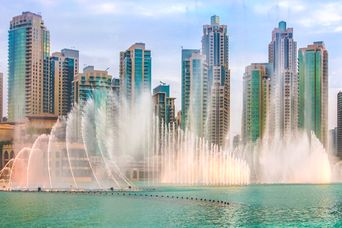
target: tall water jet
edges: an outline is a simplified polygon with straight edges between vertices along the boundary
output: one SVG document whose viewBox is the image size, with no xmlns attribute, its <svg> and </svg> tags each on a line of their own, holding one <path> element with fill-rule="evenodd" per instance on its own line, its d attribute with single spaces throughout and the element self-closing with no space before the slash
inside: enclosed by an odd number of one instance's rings
<svg viewBox="0 0 342 228">
<path fill-rule="evenodd" d="M 30 148 L 25 148 L 20 151 L 10 165 L 6 166 L 6 171 L 10 170 L 8 186 L 12 189 L 34 189 L 38 187 L 54 189 L 107 189 L 111 187 L 125 189 L 134 184 L 129 177 L 144 181 L 145 185 L 171 184 L 176 185 L 197 185 L 216 186 L 245 185 L 251 183 L 326 183 L 331 182 L 336 171 L 332 169 L 328 154 L 314 135 L 298 134 L 294 137 L 286 139 L 281 137 L 274 136 L 272 140 L 266 139 L 245 145 L 239 145 L 236 149 L 229 146 L 222 148 L 211 144 L 204 138 L 196 136 L 190 129 L 182 130 L 174 123 L 168 124 L 152 115 L 151 102 L 149 96 L 144 96 L 133 109 L 126 103 L 108 91 L 94 91 L 93 95 L 88 101 L 73 107 L 67 118 L 60 118 L 52 129 L 50 135 L 42 135 L 37 138 Z M 0 174 L 7 172 L 3 169 Z M 132 176 L 136 169 L 136 174 Z"/>
</svg>

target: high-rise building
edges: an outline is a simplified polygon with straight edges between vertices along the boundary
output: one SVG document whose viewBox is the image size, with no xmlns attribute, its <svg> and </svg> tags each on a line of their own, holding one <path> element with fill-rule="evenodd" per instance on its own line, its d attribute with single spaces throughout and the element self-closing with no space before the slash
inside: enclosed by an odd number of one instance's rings
<svg viewBox="0 0 342 228">
<path fill-rule="evenodd" d="M 329 140 L 329 152 L 332 154 L 336 155 L 337 153 L 337 129 L 336 127 L 334 128 L 329 130 L 329 134 L 328 138 L 329 136 L 328 142 Z"/>
<path fill-rule="evenodd" d="M 207 136 L 210 142 L 222 146 L 226 143 L 229 131 L 230 117 L 230 82 L 229 59 L 229 42 L 227 32 L 227 25 L 221 25 L 219 16 L 215 15 L 211 17 L 211 25 L 203 25 L 202 48 L 202 53 L 206 58 L 206 62 L 208 66 L 208 92 L 210 99 L 208 102 L 208 115 Z"/>
<path fill-rule="evenodd" d="M 342 158 L 342 91 L 339 91 L 337 95 L 337 133 L 336 137 L 337 143 L 337 155 L 341 160 Z"/>
<path fill-rule="evenodd" d="M 8 63 L 9 67 L 8 76 L 8 119 L 11 121 L 19 121 L 24 119 L 26 115 L 46 113 L 51 112 L 50 99 L 51 79 L 49 71 L 50 39 L 50 33 L 45 26 L 41 16 L 30 12 L 23 12 L 21 15 L 13 17 L 10 23 L 8 42 Z"/>
<path fill-rule="evenodd" d="M 151 58 L 151 51 L 146 49 L 144 43 L 135 43 L 127 50 L 120 53 L 120 80 L 121 86 L 120 90 L 122 94 L 122 98 L 126 98 L 129 103 L 132 104 L 138 100 L 143 93 L 151 93 Z"/>
<path fill-rule="evenodd" d="M 65 48 L 61 50 L 61 54 L 66 58 L 74 60 L 73 61 L 73 65 L 72 63 L 74 70 L 74 75 L 78 74 L 79 72 L 79 51 L 77 50 Z"/>
<path fill-rule="evenodd" d="M 0 122 L 2 122 L 3 118 L 3 94 L 4 87 L 3 86 L 3 73 L 0 73 Z"/>
<path fill-rule="evenodd" d="M 111 87 L 114 94 L 118 97 L 120 96 L 120 79 L 118 78 L 113 78 L 111 83 Z"/>
<path fill-rule="evenodd" d="M 164 123 L 167 125 L 171 124 L 170 125 L 174 124 L 176 120 L 175 113 L 175 98 L 171 97 L 170 96 L 170 90 L 169 85 L 163 84 L 159 85 L 153 89 L 153 97 L 154 112 L 156 116 L 158 116 L 160 123 Z"/>
<path fill-rule="evenodd" d="M 192 131 L 199 136 L 205 136 L 206 132 L 207 109 L 208 103 L 208 70 L 205 58 L 205 56 L 201 55 L 199 50 L 183 49 L 182 52 L 182 120 L 182 128 L 188 128 Z"/>
<path fill-rule="evenodd" d="M 82 108 L 82 104 L 86 101 L 91 97 L 94 90 L 102 90 L 100 89 L 109 90 L 111 86 L 112 75 L 108 75 L 108 71 L 96 70 L 95 71 L 94 66 L 88 66 L 83 69 L 83 73 L 78 73 L 75 77 L 73 82 L 72 93 L 72 99 L 74 103 L 78 103 Z"/>
<path fill-rule="evenodd" d="M 245 73 L 243 79 L 244 80 L 243 87 L 243 102 L 242 125 L 242 142 L 245 143 L 254 142 L 257 140 L 262 138 L 267 130 L 267 116 L 269 109 L 270 87 L 270 79 L 272 72 L 272 65 L 268 63 L 254 63 L 246 67 Z"/>
<path fill-rule="evenodd" d="M 190 90 L 191 82 L 190 77 L 191 79 L 190 63 L 190 59 L 193 53 L 194 54 L 200 54 L 200 50 L 194 49 L 182 49 L 182 59 L 181 57 L 182 64 L 181 68 L 182 67 L 181 71 L 182 76 L 181 91 L 182 95 L 181 100 L 181 113 L 182 111 L 181 125 L 182 129 L 184 129 L 188 127 L 188 118 L 190 103 Z"/>
<path fill-rule="evenodd" d="M 50 70 L 52 81 L 51 95 L 52 99 L 53 112 L 58 115 L 66 115 L 70 112 L 73 102 L 71 98 L 72 90 L 72 83 L 76 74 L 78 73 L 79 65 L 79 51 L 75 50 L 68 49 L 64 49 L 60 52 L 53 53 L 50 59 Z"/>
<path fill-rule="evenodd" d="M 298 52 L 298 127 L 301 129 L 305 129 L 310 135 L 313 131 L 316 136 L 327 149 L 328 145 L 328 53 L 323 42 L 314 42 L 313 44 L 309 45 L 305 48 L 300 48 Z"/>
<path fill-rule="evenodd" d="M 293 38 L 293 28 L 286 28 L 286 22 L 280 21 L 277 29 L 276 27 L 272 33 L 272 40 L 269 45 L 269 63 L 271 63 L 275 74 L 271 78 L 271 95 L 270 126 L 271 132 L 277 132 L 281 135 L 290 135 L 297 127 L 297 102 L 298 104 L 297 95 L 298 97 L 297 90 L 298 87 L 297 82 L 297 44 Z"/>
</svg>

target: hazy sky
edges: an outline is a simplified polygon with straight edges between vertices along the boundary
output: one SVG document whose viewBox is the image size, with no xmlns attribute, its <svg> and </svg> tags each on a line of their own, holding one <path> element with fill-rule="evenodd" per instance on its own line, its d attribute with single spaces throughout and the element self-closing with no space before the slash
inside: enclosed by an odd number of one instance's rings
<svg viewBox="0 0 342 228">
<path fill-rule="evenodd" d="M 277 26 L 279 20 L 286 20 L 288 27 L 294 27 L 294 35 L 298 48 L 303 47 L 315 41 L 324 40 L 329 53 L 329 128 L 336 125 L 336 93 L 342 85 L 342 5 L 339 1 L 287 0 L 270 1 L 262 0 L 220 0 L 200 1 L 172 0 L 168 1 L 146 0 L 137 1 L 129 0 L 116 1 L 106 0 L 0 0 L 0 71 L 5 73 L 5 86 L 7 82 L 7 44 L 9 23 L 12 17 L 19 14 L 23 11 L 31 11 L 42 15 L 51 36 L 51 52 L 58 51 L 63 48 L 77 48 L 80 52 L 80 68 L 86 65 L 93 65 L 98 69 L 105 69 L 110 66 L 109 73 L 118 78 L 119 58 L 119 52 L 126 49 L 135 42 L 146 42 L 146 47 L 152 51 L 152 68 L 153 86 L 157 85 L 161 79 L 171 85 L 171 94 L 177 98 L 177 109 L 180 109 L 181 75 L 181 47 L 188 48 L 201 48 L 202 25 L 210 23 L 210 16 L 215 14 L 220 16 L 222 25 L 227 23 L 230 41 L 229 45 L 231 76 L 231 119 L 232 135 L 240 132 L 242 102 L 242 78 L 245 66 L 253 62 L 267 62 L 268 46 L 273 28 Z M 7 99 L 7 90 L 5 90 L 5 102 Z"/>
</svg>

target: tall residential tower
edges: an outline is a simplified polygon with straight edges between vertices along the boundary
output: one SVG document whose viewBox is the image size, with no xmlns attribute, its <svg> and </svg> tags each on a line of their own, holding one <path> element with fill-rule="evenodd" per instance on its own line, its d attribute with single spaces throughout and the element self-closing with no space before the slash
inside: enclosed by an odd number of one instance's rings
<svg viewBox="0 0 342 228">
<path fill-rule="evenodd" d="M 23 12 L 21 15 L 13 17 L 10 23 L 8 42 L 8 90 L 8 117 L 9 121 L 19 121 L 24 119 L 28 115 L 46 113 L 52 112 L 50 105 L 49 89 L 51 88 L 51 79 L 49 71 L 50 39 L 50 33 L 45 26 L 41 16 L 30 12 Z"/>
<path fill-rule="evenodd" d="M 174 97 L 170 97 L 170 86 L 162 83 L 153 89 L 153 96 L 152 96 L 154 108 L 154 112 L 156 116 L 158 116 L 160 123 L 161 123 L 165 122 L 166 126 L 170 125 L 172 127 L 176 120 L 175 117 L 175 99 Z"/>
<path fill-rule="evenodd" d="M 244 80 L 243 87 L 243 102 L 242 125 L 242 142 L 245 143 L 254 142 L 264 136 L 267 129 L 267 116 L 269 109 L 270 85 L 270 77 L 272 73 L 272 68 L 271 64 L 267 63 L 254 63 L 246 67 L 245 73 L 243 79 Z"/>
<path fill-rule="evenodd" d="M 77 75 L 79 70 L 79 51 L 75 50 L 68 49 L 64 49 L 60 52 L 53 53 L 50 59 L 50 71 L 52 79 L 53 85 L 51 90 L 51 94 L 53 106 L 53 112 L 58 115 L 66 115 L 70 112 L 73 102 L 71 98 L 72 90 L 72 83 L 74 79 L 75 75 Z"/>
<path fill-rule="evenodd" d="M 211 17 L 211 25 L 203 25 L 202 48 L 202 54 L 205 55 L 208 68 L 208 93 L 210 98 L 208 101 L 208 115 L 207 136 L 210 142 L 220 146 L 224 146 L 228 136 L 230 120 L 230 81 L 229 58 L 229 44 L 226 25 L 221 25 L 219 16 L 215 15 Z"/>
<path fill-rule="evenodd" d="M 280 21 L 277 29 L 276 27 L 272 33 L 272 40 L 269 45 L 269 61 L 272 65 L 274 72 L 271 78 L 271 93 L 270 128 L 271 132 L 275 132 L 281 135 L 290 135 L 297 127 L 297 102 L 298 104 L 297 95 L 298 97 L 297 88 L 298 88 L 297 81 L 297 44 L 293 38 L 293 28 L 286 28 L 286 22 Z"/>
<path fill-rule="evenodd" d="M 187 49 L 183 49 L 182 52 L 182 113 L 181 124 L 183 129 L 188 128 L 192 131 L 197 135 L 202 137 L 206 135 L 207 107 L 208 109 L 208 70 L 205 58 L 205 56 L 201 55 L 199 50 Z"/>
<path fill-rule="evenodd" d="M 337 149 L 336 153 L 339 158 L 342 159 L 342 91 L 339 91 L 337 95 L 337 131 L 336 135 L 337 145 Z"/>
<path fill-rule="evenodd" d="M 327 149 L 328 143 L 328 53 L 323 42 L 314 42 L 313 44 L 309 45 L 305 48 L 300 48 L 298 52 L 298 127 L 306 130 L 310 135 L 312 131 Z"/>
<path fill-rule="evenodd" d="M 127 50 L 120 53 L 120 81 L 121 85 L 120 92 L 122 94 L 121 98 L 126 98 L 129 103 L 133 104 L 139 99 L 141 95 L 145 93 L 150 94 L 151 92 L 151 72 L 152 74 L 151 65 L 152 61 L 151 56 L 151 51 L 146 49 L 144 43 L 135 43 Z"/>
</svg>

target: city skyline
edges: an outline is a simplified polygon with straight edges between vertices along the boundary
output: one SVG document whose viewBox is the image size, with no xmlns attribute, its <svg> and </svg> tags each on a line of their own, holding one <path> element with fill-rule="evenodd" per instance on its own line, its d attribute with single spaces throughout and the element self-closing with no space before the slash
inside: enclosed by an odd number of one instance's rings
<svg viewBox="0 0 342 228">
<path fill-rule="evenodd" d="M 115 10 L 110 11 L 111 7 L 117 4 L 127 8 L 127 3 L 110 3 L 101 10 L 92 12 L 87 8 L 92 2 L 82 1 L 71 2 L 70 8 L 83 2 L 84 8 L 74 15 L 69 15 L 67 9 L 62 13 L 63 17 L 57 21 L 48 13 L 55 8 L 61 7 L 62 2 L 46 1 L 35 1 L 23 4 L 14 1 L 12 6 L 8 6 L 6 11 L 2 12 L 0 27 L 0 43 L 2 50 L 7 50 L 7 34 L 10 19 L 15 15 L 19 15 L 23 11 L 42 12 L 44 22 L 50 32 L 51 53 L 66 48 L 73 47 L 80 51 L 80 69 L 85 65 L 93 65 L 98 69 L 105 69 L 110 66 L 109 73 L 118 78 L 119 58 L 119 52 L 135 42 L 144 42 L 153 53 L 152 82 L 152 88 L 161 80 L 171 85 L 171 96 L 176 97 L 177 111 L 180 110 L 181 58 L 181 45 L 185 48 L 201 48 L 201 41 L 202 25 L 207 24 L 210 17 L 215 14 L 220 15 L 222 24 L 227 24 L 230 38 L 231 96 L 231 122 L 232 136 L 240 131 L 242 100 L 242 89 L 243 73 L 246 66 L 254 62 L 267 62 L 267 47 L 270 40 L 270 34 L 280 20 L 285 20 L 289 27 L 294 28 L 294 36 L 297 43 L 297 48 L 305 47 L 315 41 L 323 40 L 329 51 L 329 74 L 330 92 L 329 129 L 336 125 L 336 92 L 342 83 L 338 77 L 340 71 L 338 62 L 341 57 L 338 53 L 337 31 L 339 32 L 338 22 L 342 19 L 336 14 L 338 7 L 338 3 L 335 8 L 333 3 L 327 3 L 322 6 L 330 12 L 330 18 L 326 17 L 326 21 L 314 20 L 317 24 L 316 29 L 312 29 L 311 25 L 297 19 L 293 16 L 303 12 L 303 7 L 313 10 L 316 3 L 309 5 L 304 1 L 295 1 L 289 5 L 284 1 L 280 1 L 275 5 L 268 2 L 264 6 L 267 13 L 274 7 L 274 15 L 270 13 L 265 14 L 260 10 L 261 0 L 257 4 L 250 2 L 232 1 L 221 6 L 216 2 L 207 10 L 203 10 L 205 5 L 200 2 L 190 2 L 186 4 L 175 2 L 168 12 L 164 11 L 154 15 L 146 15 L 137 13 L 134 7 L 132 12 L 137 14 L 133 18 L 141 18 L 133 27 L 141 27 L 143 22 L 147 29 L 131 36 L 127 34 L 128 27 L 123 26 L 116 32 L 115 28 L 107 26 L 114 20 L 118 23 L 129 23 L 131 18 L 124 17 L 124 12 L 118 13 L 119 19 L 115 14 Z M 4 72 L 4 84 L 7 85 L 7 52 L 0 52 L 0 72 Z M 101 35 L 101 30 L 107 27 L 102 36 L 89 35 L 89 38 L 79 38 L 91 30 L 85 26 L 84 22 Z M 106 26 L 97 24 L 94 14 L 100 14 L 104 17 L 111 19 L 102 21 Z M 67 19 L 73 21 L 74 30 L 70 28 L 63 21 Z M 159 20 L 169 20 L 161 27 L 155 26 Z M 165 3 L 161 3 L 154 6 L 148 3 L 146 7 L 160 7 Z M 4 97 L 5 103 L 7 103 L 7 88 L 5 88 Z M 229 13 L 233 8 L 237 10 L 233 15 Z M 121 37 L 130 37 L 120 42 Z M 106 6 L 105 1 L 98 6 Z M 320 29 L 330 29 L 330 31 L 320 31 Z M 150 30 L 155 33 L 151 38 Z M 5 114 L 8 106 L 5 105 L 4 112 Z M 238 16 L 241 12 L 246 16 Z M 170 17 L 177 15 L 172 21 Z M 325 22 L 331 25 L 323 26 Z M 65 31 L 69 32 L 65 36 Z"/>
</svg>

